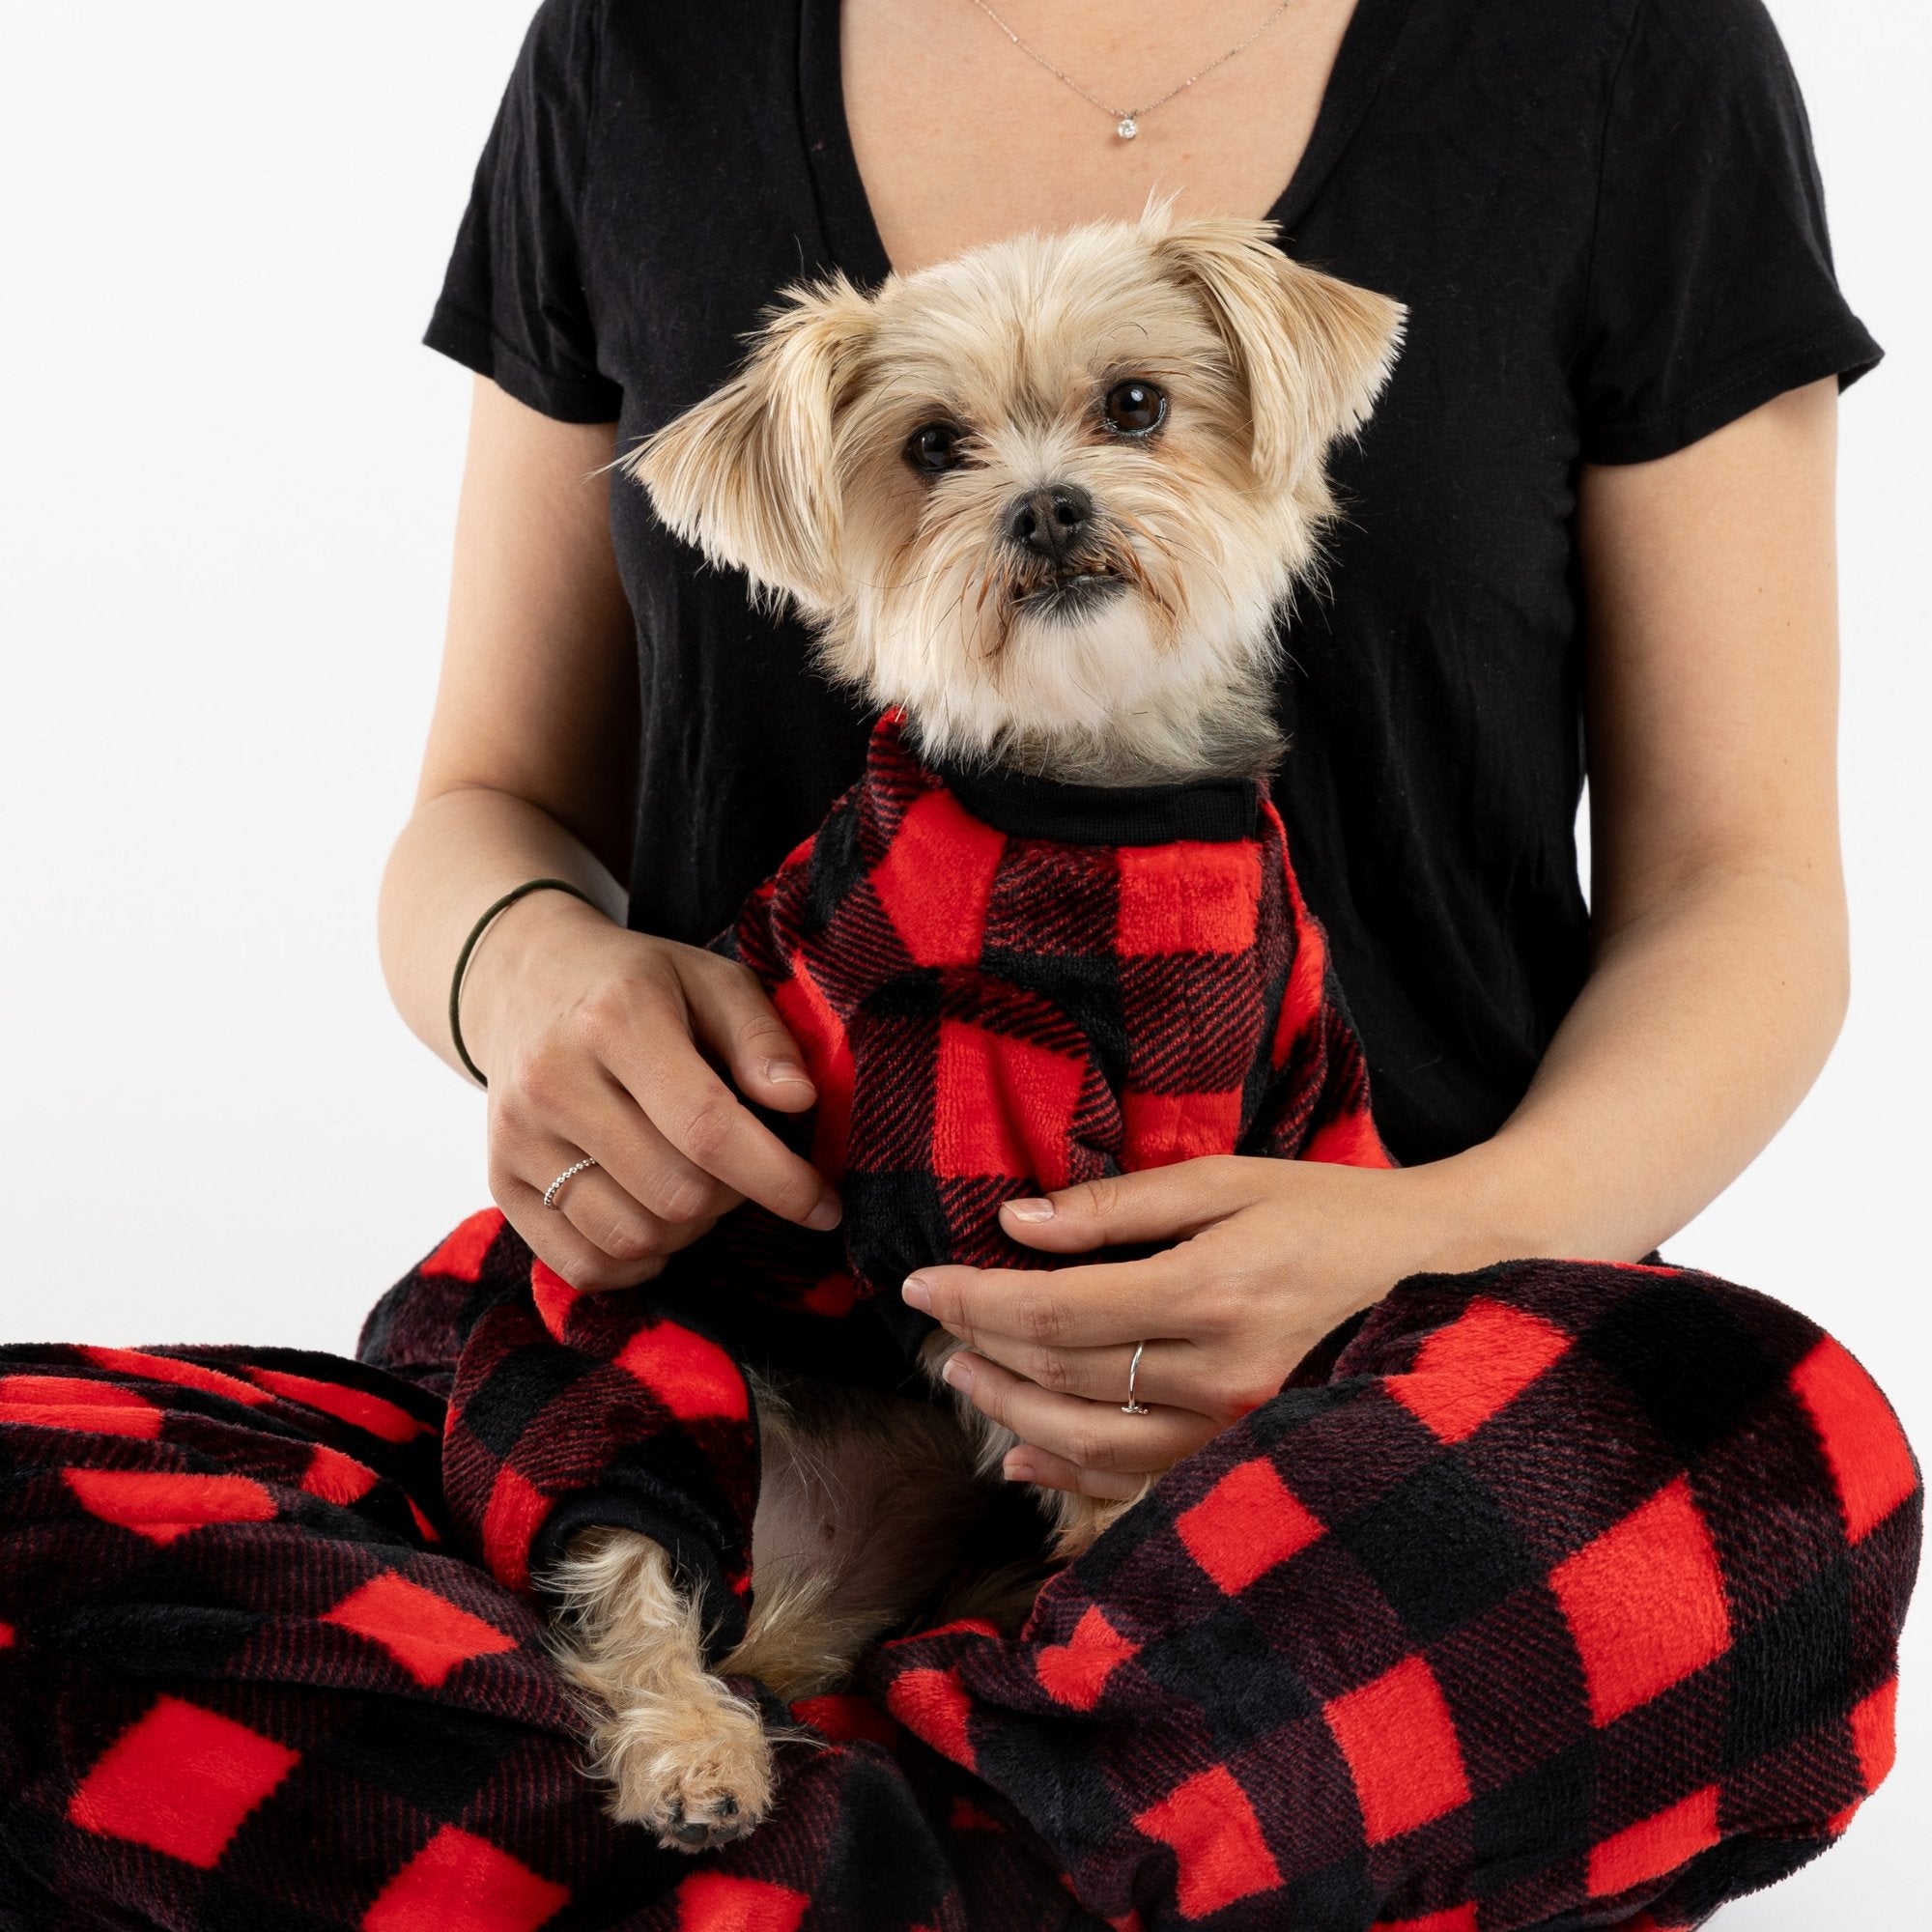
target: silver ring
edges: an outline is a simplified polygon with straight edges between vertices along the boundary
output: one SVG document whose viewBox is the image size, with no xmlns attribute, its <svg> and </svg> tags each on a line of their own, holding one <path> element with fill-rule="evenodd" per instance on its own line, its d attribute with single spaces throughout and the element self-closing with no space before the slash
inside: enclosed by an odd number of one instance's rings
<svg viewBox="0 0 1932 1932">
<path fill-rule="evenodd" d="M 1146 1414 L 1151 1412 L 1147 1406 L 1139 1404 L 1136 1398 L 1136 1385 L 1138 1370 L 1147 1345 L 1144 1340 L 1136 1348 L 1130 1362 L 1126 1402 L 1121 1406 L 1122 1412 L 1128 1414 Z"/>
<path fill-rule="evenodd" d="M 595 1158 L 586 1156 L 568 1167 L 553 1180 L 543 1194 L 542 1205 L 546 1209 L 558 1210 L 560 1193 L 567 1182 L 580 1174 L 600 1165 Z"/>
</svg>

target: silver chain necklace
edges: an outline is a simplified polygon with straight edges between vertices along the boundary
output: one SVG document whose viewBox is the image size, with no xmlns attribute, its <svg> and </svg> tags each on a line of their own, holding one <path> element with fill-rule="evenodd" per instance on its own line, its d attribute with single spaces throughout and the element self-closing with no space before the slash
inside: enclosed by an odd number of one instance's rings
<svg viewBox="0 0 1932 1932">
<path fill-rule="evenodd" d="M 1023 41 L 984 0 L 973 1 L 1007 36 L 1014 45 L 1083 99 L 1117 121 L 1115 131 L 1119 139 L 1129 142 L 1138 134 L 1140 120 L 1251 46 L 1291 6 L 1293 0 L 1283 0 L 1248 37 L 1212 62 L 1148 104 L 1135 108 L 1119 108 L 1108 105 Z"/>
</svg>

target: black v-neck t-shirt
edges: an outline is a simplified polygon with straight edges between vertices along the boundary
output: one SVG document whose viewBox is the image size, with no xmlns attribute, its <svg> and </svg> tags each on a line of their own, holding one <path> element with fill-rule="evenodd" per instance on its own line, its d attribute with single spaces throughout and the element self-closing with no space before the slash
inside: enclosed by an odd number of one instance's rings
<svg viewBox="0 0 1932 1932">
<path fill-rule="evenodd" d="M 1762 0 L 1357 0 L 1305 155 L 1273 211 L 1293 256 L 1406 303 L 1407 343 L 1366 433 L 1332 464 L 1349 514 L 1331 540 L 1325 591 L 1303 598 L 1291 624 L 1279 709 L 1292 745 L 1274 787 L 1305 895 L 1325 926 L 1371 1064 L 1378 1122 L 1404 1162 L 1441 1156 L 1489 1136 L 1512 1110 L 1585 976 L 1589 926 L 1573 837 L 1585 763 L 1579 703 L 1585 639 L 1572 539 L 1577 463 L 1629 463 L 1666 455 L 1794 385 L 1865 372 L 1881 353 L 1836 289 L 1805 112 Z M 837 0 L 544 0 L 510 77 L 425 339 L 535 409 L 570 422 L 617 422 L 619 451 L 719 384 L 781 288 L 838 269 L 869 287 L 889 273 L 843 118 Z M 862 770 L 867 718 L 814 671 L 801 626 L 753 610 L 742 574 L 709 568 L 658 524 L 640 488 L 617 478 L 611 497 L 614 547 L 636 620 L 640 736 L 630 918 L 637 929 L 704 942 Z"/>
</svg>

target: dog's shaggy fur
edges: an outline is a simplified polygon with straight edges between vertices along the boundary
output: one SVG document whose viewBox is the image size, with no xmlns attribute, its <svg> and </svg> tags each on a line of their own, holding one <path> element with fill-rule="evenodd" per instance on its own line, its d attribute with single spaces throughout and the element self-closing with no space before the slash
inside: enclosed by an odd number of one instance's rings
<svg viewBox="0 0 1932 1932">
<path fill-rule="evenodd" d="M 1317 568 L 1321 530 L 1336 511 L 1322 461 L 1331 442 L 1360 426 L 1385 380 L 1402 333 L 1399 304 L 1295 264 L 1277 247 L 1272 224 L 1229 218 L 1176 222 L 1156 204 L 1141 219 L 1018 237 L 863 293 L 841 278 L 787 290 L 734 378 L 621 460 L 671 528 L 812 624 L 825 668 L 881 708 L 899 707 L 924 755 L 1108 787 L 1263 775 L 1281 753 L 1272 706 L 1281 608 Z M 590 1701 L 595 1770 L 611 1783 L 615 1814 L 651 1825 L 668 1844 L 696 1850 L 752 1829 L 773 1795 L 768 1747 L 753 1706 L 719 1680 L 742 1671 L 792 1699 L 837 1686 L 861 1651 L 918 1606 L 1012 1438 L 962 1403 L 958 1429 L 930 1405 L 758 1389 L 764 1483 L 753 1534 L 754 1605 L 749 1637 L 714 1675 L 704 1668 L 702 1607 L 680 1593 L 664 1550 L 632 1531 L 586 1532 L 557 1574 L 565 1675 Z M 1125 1506 L 1052 1493 L 1060 1555 L 1077 1553 Z M 1115 400 L 1132 384 L 1147 427 L 1122 427 Z M 941 1334 L 925 1350 L 932 1374 L 956 1343 Z"/>
<path fill-rule="evenodd" d="M 1120 784 L 1254 774 L 1279 751 L 1272 711 L 1276 611 L 1316 564 L 1321 530 L 1335 510 L 1321 461 L 1331 441 L 1363 422 L 1396 354 L 1403 311 L 1391 300 L 1301 267 L 1273 246 L 1271 224 L 1223 218 L 1173 223 L 1157 209 L 1137 223 L 1104 223 L 1005 242 L 886 284 L 869 299 L 842 279 L 789 291 L 738 376 L 623 460 L 672 528 L 771 597 L 791 599 L 815 627 L 825 667 L 883 707 L 903 706 L 925 752 L 939 757 L 980 756 L 1069 781 Z M 1089 493 L 1096 513 L 1070 565 L 1114 573 L 1123 589 L 1078 617 L 1034 617 L 1026 606 L 1053 565 L 1004 541 L 1010 505 L 1029 492 L 1070 482 Z M 1102 409 L 1115 384 L 1137 377 L 1165 391 L 1166 420 L 1149 437 L 1110 432 Z M 935 422 L 962 431 L 960 467 L 923 477 L 903 458 L 909 437 Z"/>
</svg>

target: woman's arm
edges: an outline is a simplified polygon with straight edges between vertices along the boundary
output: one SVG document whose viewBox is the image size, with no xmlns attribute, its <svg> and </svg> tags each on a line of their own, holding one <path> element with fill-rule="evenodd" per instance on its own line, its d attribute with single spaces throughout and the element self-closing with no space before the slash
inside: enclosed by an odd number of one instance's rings
<svg viewBox="0 0 1932 1932">
<path fill-rule="evenodd" d="M 393 1001 L 415 1035 L 459 1071 L 446 1010 L 450 970 L 472 922 L 495 897 L 529 877 L 555 874 L 582 886 L 611 920 L 623 923 L 630 837 L 628 775 L 634 758 L 635 680 L 627 674 L 631 625 L 607 529 L 609 480 L 596 472 L 612 458 L 614 426 L 562 424 L 523 406 L 482 377 L 473 382 L 469 439 L 457 519 L 445 646 L 437 699 L 412 815 L 391 852 L 378 914 L 384 965 Z M 483 990 L 512 927 L 541 923 L 557 905 L 532 898 L 508 911 L 479 945 L 464 1004 L 465 1040 L 485 1069 Z"/>
<path fill-rule="evenodd" d="M 1103 1494 L 1130 1492 L 1136 1474 L 1167 1464 L 1274 1390 L 1316 1339 L 1408 1273 L 1534 1255 L 1634 1260 L 1678 1230 L 1747 1166 L 1802 1098 L 1834 1041 L 1847 999 L 1847 950 L 1835 794 L 1836 659 L 1834 539 L 1835 382 L 1792 391 L 1666 459 L 1584 471 L 1577 516 L 1589 620 L 1587 711 L 1593 835 L 1593 967 L 1523 1100 L 1494 1138 L 1451 1159 L 1389 1173 L 1232 1158 L 1194 1162 L 1068 1190 L 1038 1219 L 1008 1208 L 1007 1231 L 1029 1246 L 1070 1255 L 1121 1240 L 1178 1240 L 1151 1260 L 1038 1273 L 923 1269 L 908 1293 L 976 1347 L 957 1360 L 976 1403 L 1022 1435 L 1009 1473 Z M 1151 1334 L 1139 1386 L 1158 1407 L 1152 1420 L 1118 1414 L 1133 1342 Z"/>
<path fill-rule="evenodd" d="M 444 664 L 414 811 L 394 847 L 383 886 L 379 929 L 385 976 L 400 1012 L 421 1039 L 457 1067 L 446 1013 L 450 976 L 466 934 L 494 898 L 532 876 L 561 876 L 584 889 L 598 910 L 555 892 L 525 897 L 491 924 L 473 954 L 461 1004 L 465 1043 L 488 1077 L 492 1194 L 539 1256 L 577 1286 L 602 1290 L 645 1280 L 737 1200 L 753 1197 L 784 1216 L 827 1226 L 838 1206 L 818 1175 L 754 1120 L 698 1051 L 701 1043 L 761 1103 L 795 1112 L 814 1099 L 790 1037 L 749 971 L 712 953 L 624 930 L 637 727 L 632 626 L 608 530 L 613 427 L 557 423 L 478 377 L 459 511 Z M 565 1190 L 562 1213 L 542 1210 L 543 1186 L 585 1151 L 602 1163 Z"/>
<path fill-rule="evenodd" d="M 1497 1218 L 1548 1254 L 1638 1255 L 1678 1231 L 1745 1169 L 1795 1108 L 1822 1067 L 1843 1021 L 1850 974 L 1837 808 L 1836 381 L 1829 380 L 1786 394 L 1674 455 L 1649 464 L 1584 469 L 1577 517 L 1590 635 L 1586 662 L 1592 849 L 1593 971 L 1515 1115 L 1464 1168 L 1487 1174 Z"/>
</svg>

